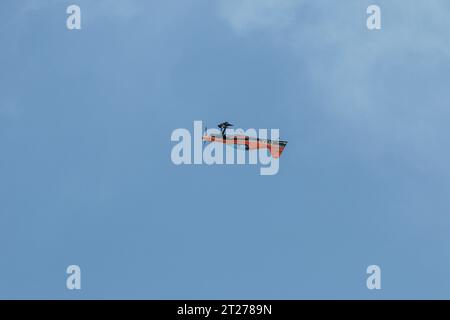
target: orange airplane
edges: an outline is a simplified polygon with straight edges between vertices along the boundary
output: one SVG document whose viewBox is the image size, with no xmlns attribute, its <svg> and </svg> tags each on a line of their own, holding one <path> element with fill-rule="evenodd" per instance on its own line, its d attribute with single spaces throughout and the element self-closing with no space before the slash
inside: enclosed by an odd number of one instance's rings
<svg viewBox="0 0 450 320">
<path fill-rule="evenodd" d="M 261 139 L 244 135 L 226 135 L 226 129 L 229 127 L 234 126 L 228 122 L 224 122 L 217 125 L 221 130 L 221 135 L 213 134 L 209 135 L 205 133 L 202 138 L 203 141 L 210 142 L 215 142 L 222 143 L 226 145 L 230 145 L 237 148 L 242 147 L 246 150 L 264 149 L 268 149 L 268 150 L 273 158 L 279 158 L 285 147 L 288 141 L 275 140 L 271 140 Z"/>
</svg>

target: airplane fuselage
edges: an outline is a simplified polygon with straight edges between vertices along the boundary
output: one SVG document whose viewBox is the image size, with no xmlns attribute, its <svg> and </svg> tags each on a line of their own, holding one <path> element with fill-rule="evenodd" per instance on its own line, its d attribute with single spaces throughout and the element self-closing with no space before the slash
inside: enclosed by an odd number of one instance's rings
<svg viewBox="0 0 450 320">
<path fill-rule="evenodd" d="M 243 135 L 219 135 L 214 134 L 210 135 L 203 135 L 203 141 L 222 143 L 227 145 L 244 146 L 246 150 L 267 149 L 271 153 L 272 157 L 277 158 L 280 156 L 286 145 L 288 141 L 274 140 L 269 140 L 256 138 Z"/>
</svg>

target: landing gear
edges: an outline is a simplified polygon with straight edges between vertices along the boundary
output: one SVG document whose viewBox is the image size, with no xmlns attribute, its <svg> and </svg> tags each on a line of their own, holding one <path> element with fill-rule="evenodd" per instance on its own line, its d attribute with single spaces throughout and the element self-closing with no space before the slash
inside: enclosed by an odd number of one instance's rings
<svg viewBox="0 0 450 320">
<path fill-rule="evenodd" d="M 233 125 L 226 121 L 227 122 L 220 123 L 218 126 L 221 130 L 222 137 L 226 138 L 225 137 L 225 133 L 227 128 L 231 126 L 233 126 Z"/>
</svg>

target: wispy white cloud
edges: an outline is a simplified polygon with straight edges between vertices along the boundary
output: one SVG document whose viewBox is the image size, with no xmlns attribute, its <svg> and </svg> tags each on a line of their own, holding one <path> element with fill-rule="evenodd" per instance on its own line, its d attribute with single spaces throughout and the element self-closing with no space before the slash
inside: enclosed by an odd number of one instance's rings
<svg viewBox="0 0 450 320">
<path fill-rule="evenodd" d="M 219 6 L 220 14 L 239 35 L 256 30 L 266 30 L 269 37 L 276 37 L 278 41 L 271 43 L 278 46 L 283 45 L 296 56 L 303 67 L 299 72 L 299 77 L 306 77 L 314 89 L 321 94 L 316 102 L 325 112 L 334 114 L 337 121 L 344 121 L 359 135 L 368 137 L 372 145 L 355 147 L 378 158 L 387 153 L 398 153 L 414 166 L 424 167 L 448 171 L 447 164 L 450 154 L 442 149 L 450 130 L 441 119 L 450 117 L 450 110 L 447 106 L 450 95 L 444 88 L 444 83 L 450 83 L 450 77 L 445 70 L 450 60 L 450 45 L 448 33 L 450 22 L 447 17 L 450 7 L 450 2 L 443 0 L 417 1 L 410 5 L 400 1 L 384 2 L 382 6 L 382 31 L 369 31 L 366 27 L 366 7 L 372 3 L 357 1 L 336 2 L 327 0 L 305 3 L 301 1 L 225 1 Z"/>
<path fill-rule="evenodd" d="M 221 17 L 228 21 L 234 30 L 240 34 L 244 34 L 255 30 L 268 29 L 282 29 L 288 27 L 294 23 L 296 11 L 303 2 L 303 0 L 221 0 L 219 3 Z"/>
</svg>

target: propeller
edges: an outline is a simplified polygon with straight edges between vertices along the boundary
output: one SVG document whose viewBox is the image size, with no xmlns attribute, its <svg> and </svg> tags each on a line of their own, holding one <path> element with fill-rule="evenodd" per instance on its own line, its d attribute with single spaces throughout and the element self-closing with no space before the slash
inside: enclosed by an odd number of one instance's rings
<svg viewBox="0 0 450 320">
<path fill-rule="evenodd" d="M 207 133 L 207 126 L 205 125 L 202 138 L 203 142 L 203 148 L 206 142 L 207 141 L 203 139 L 203 135 L 204 137 Z"/>
</svg>

